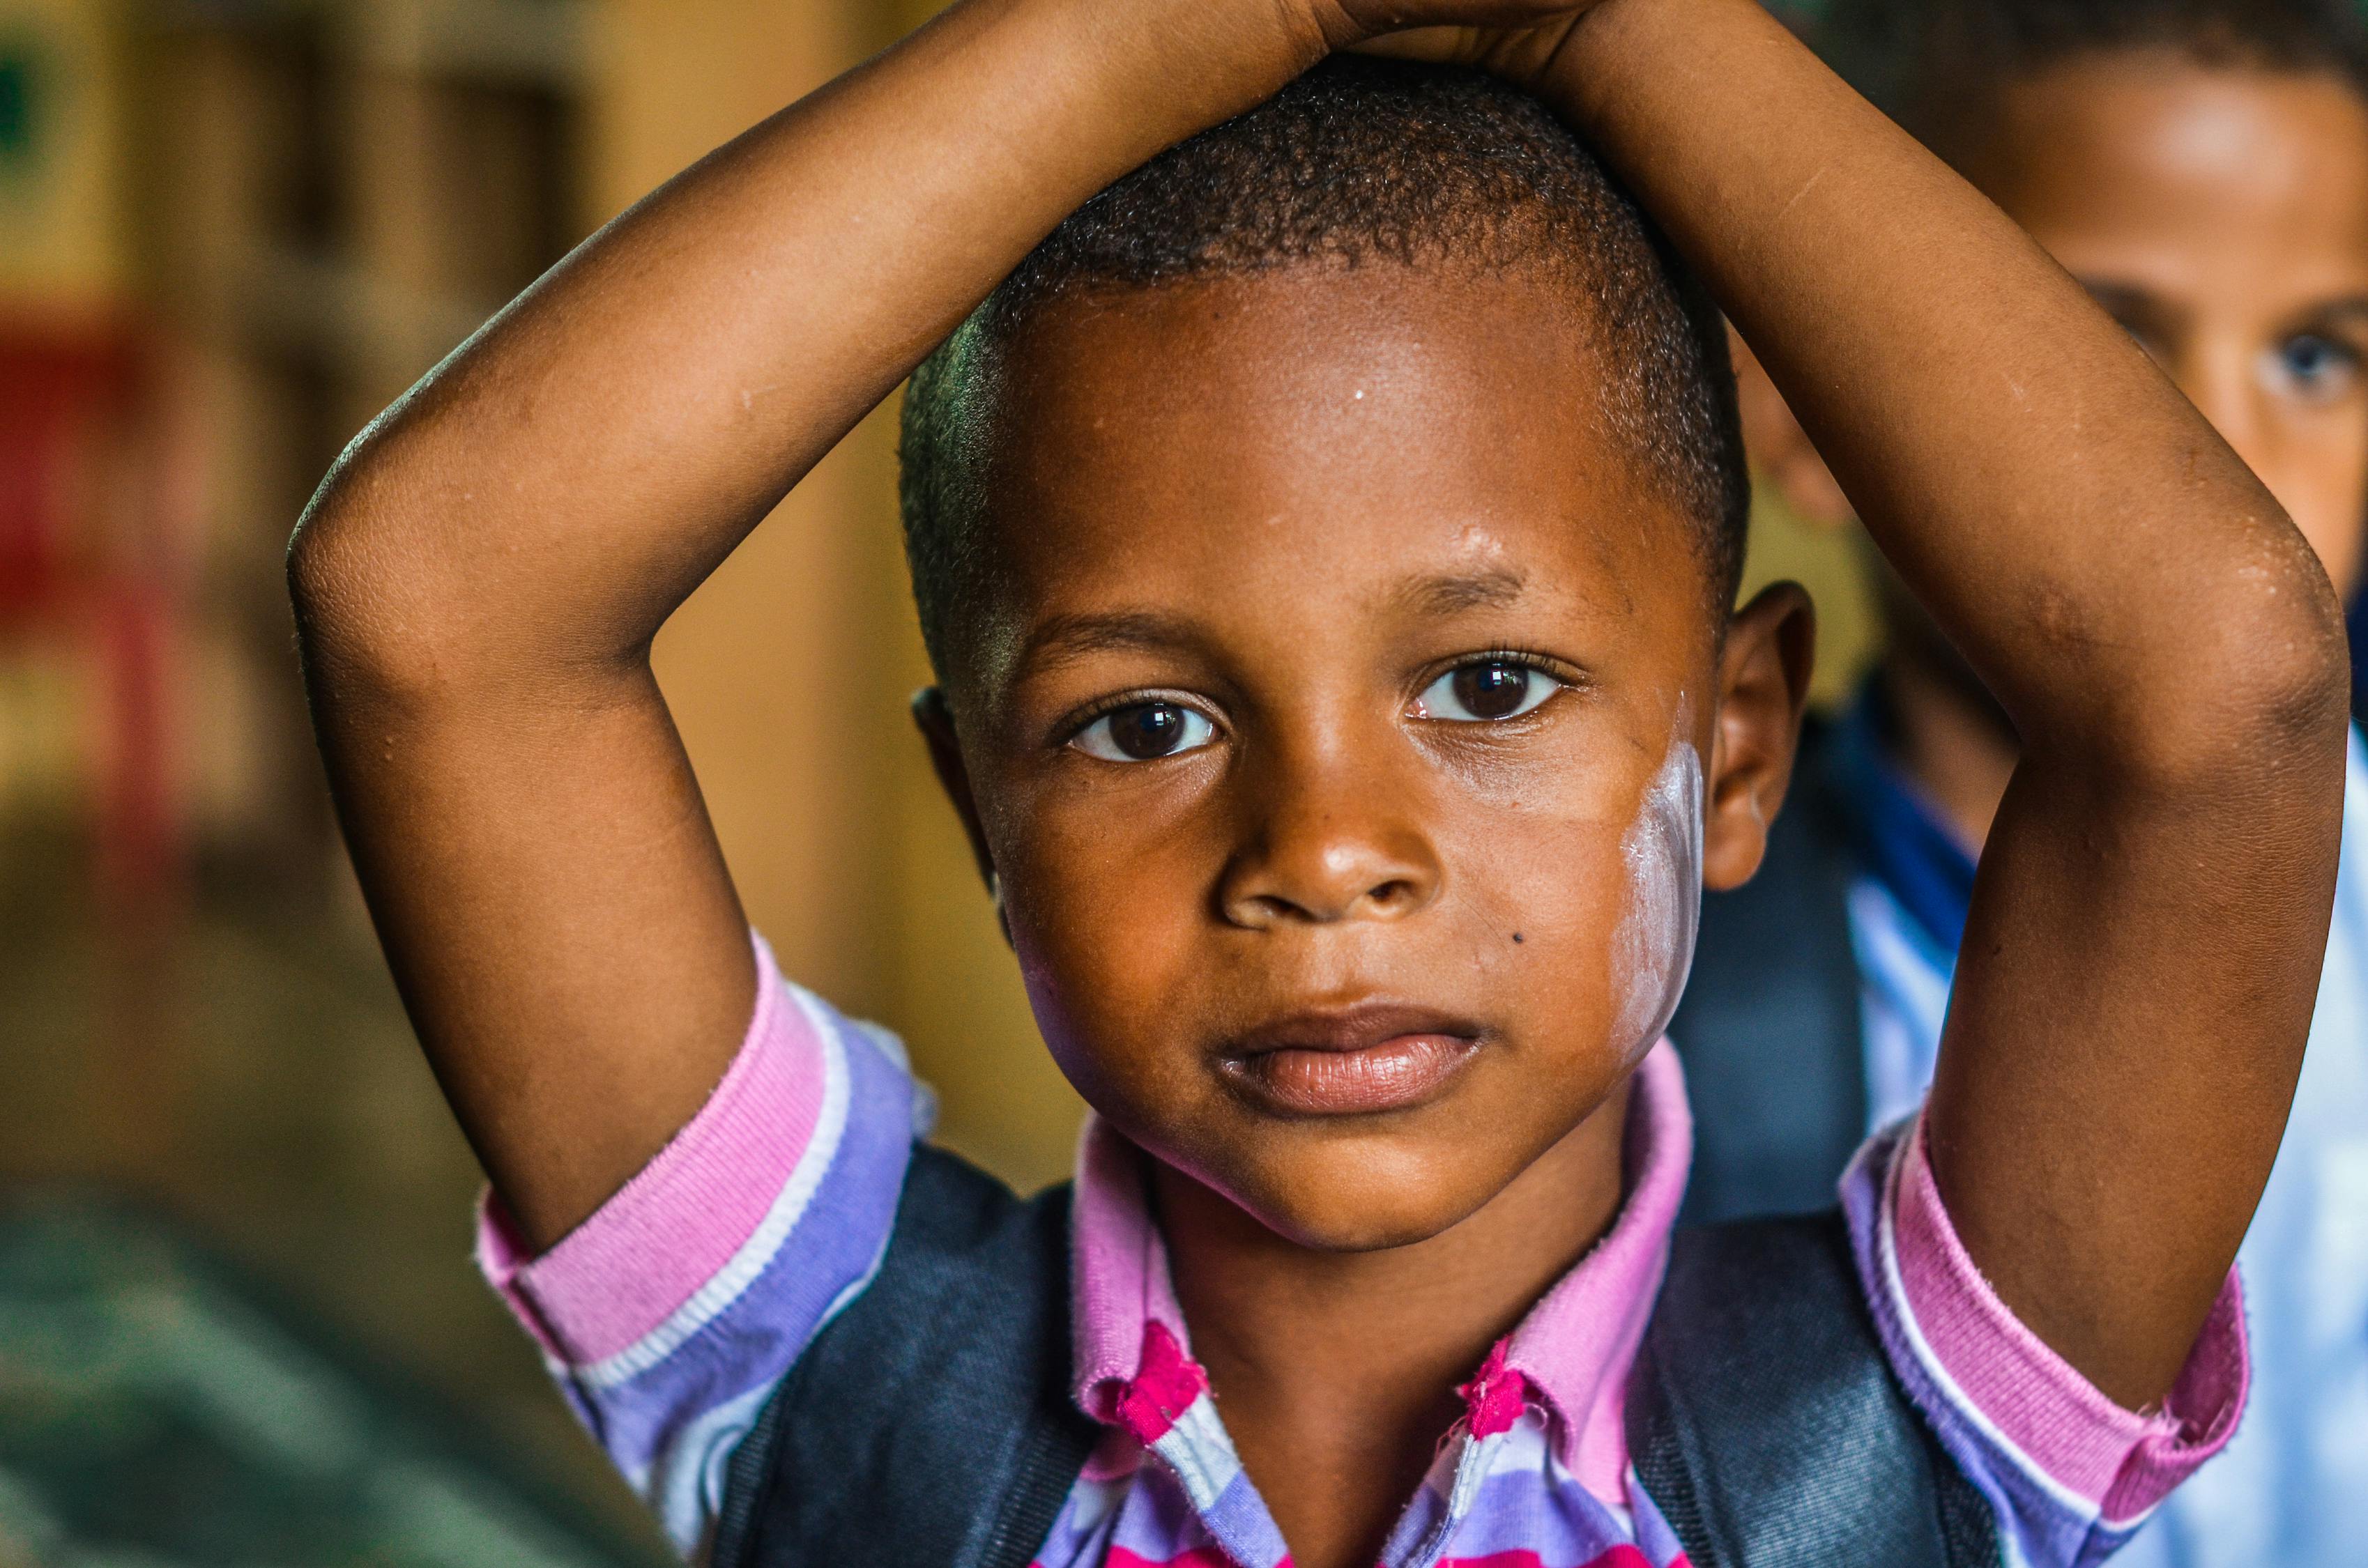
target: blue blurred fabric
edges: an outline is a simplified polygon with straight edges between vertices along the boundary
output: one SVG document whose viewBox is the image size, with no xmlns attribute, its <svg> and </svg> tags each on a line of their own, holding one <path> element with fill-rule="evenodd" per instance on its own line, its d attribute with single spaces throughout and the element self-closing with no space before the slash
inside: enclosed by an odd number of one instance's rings
<svg viewBox="0 0 2368 1568">
<path fill-rule="evenodd" d="M 2363 595 L 2355 604 L 2351 611 L 2349 624 L 2354 681 L 2353 711 L 2355 720 L 2368 722 L 2368 595 Z"/>
</svg>

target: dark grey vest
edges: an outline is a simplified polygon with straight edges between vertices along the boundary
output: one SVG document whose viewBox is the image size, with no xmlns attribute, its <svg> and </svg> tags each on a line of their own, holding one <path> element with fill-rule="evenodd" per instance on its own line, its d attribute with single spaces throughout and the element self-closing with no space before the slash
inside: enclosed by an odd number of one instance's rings
<svg viewBox="0 0 2368 1568">
<path fill-rule="evenodd" d="M 951 1154 L 917 1149 L 889 1249 L 874 1282 L 826 1328 L 792 1369 L 734 1457 L 712 1563 L 723 1568 L 1027 1568 L 1099 1436 L 1069 1398 L 1067 1187 L 1026 1202 Z M 1628 1395 L 1632 1457 L 1646 1491 L 1673 1525 L 1695 1568 L 1997 1568 L 2001 1557 L 1991 1511 L 1944 1454 L 1889 1370 L 1859 1290 L 1839 1216 L 1827 1215 L 1680 1232 Z"/>
</svg>

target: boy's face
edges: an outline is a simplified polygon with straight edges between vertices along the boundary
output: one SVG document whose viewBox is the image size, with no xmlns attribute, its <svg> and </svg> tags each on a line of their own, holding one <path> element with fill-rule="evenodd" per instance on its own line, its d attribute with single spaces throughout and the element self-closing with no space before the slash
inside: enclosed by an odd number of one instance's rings
<svg viewBox="0 0 2368 1568">
<path fill-rule="evenodd" d="M 959 692 L 960 751 L 937 734 L 939 763 L 998 879 L 1008 929 L 1050 1048 L 1088 1101 L 1131 1137 L 1300 1243 L 1354 1249 L 1422 1239 L 1471 1214 L 1602 1105 L 1656 1035 L 1689 956 L 1699 885 L 1748 876 L 1782 786 L 1807 638 L 1794 600 L 1754 608 L 1720 647 L 1691 528 L 1599 430 L 1597 381 L 1565 289 L 1541 276 L 1471 279 L 1378 265 L 1356 270 L 1302 269 L 1113 296 L 1045 312 L 1010 348 L 1005 405 L 1025 418 L 993 474 L 994 524 L 1006 587 Z"/>
<path fill-rule="evenodd" d="M 2007 94 L 1991 154 L 1968 172 L 2141 341 L 2285 506 L 2348 597 L 2359 585 L 2363 531 L 2368 525 L 2368 119 L 2358 91 L 2333 77 L 2203 68 L 2166 55 L 2133 54 L 2071 62 L 2018 85 Z"/>
<path fill-rule="evenodd" d="M 2105 55 L 2056 66 L 2009 88 L 1965 171 L 2131 331 L 2287 509 L 2348 599 L 2360 589 L 2368 507 L 2368 105 L 2335 77 L 2204 68 L 2164 52 Z M 1803 515 L 1822 522 L 1846 520 L 1850 506 L 1761 371 L 1745 363 L 1744 414 L 1754 463 Z"/>
</svg>

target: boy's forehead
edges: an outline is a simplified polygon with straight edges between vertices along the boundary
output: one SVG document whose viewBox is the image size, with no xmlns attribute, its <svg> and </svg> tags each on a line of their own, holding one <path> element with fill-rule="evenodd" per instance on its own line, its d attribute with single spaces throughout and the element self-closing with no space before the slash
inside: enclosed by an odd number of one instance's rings
<svg viewBox="0 0 2368 1568">
<path fill-rule="evenodd" d="M 1015 642 L 1042 634 L 1045 620 L 1076 615 L 1080 602 L 1389 612 L 1551 601 L 1572 614 L 1632 615 L 1662 586 L 1703 598 L 1690 528 L 1611 434 L 1592 340 L 1566 282 L 1543 270 L 1472 276 L 1380 266 L 1301 269 L 1121 294 L 1046 312 L 1012 341 L 1001 398 L 1006 423 L 991 473 L 990 521 Z"/>
<path fill-rule="evenodd" d="M 1542 447 L 1584 460 L 1600 442 L 1602 381 L 1571 285 L 1537 267 L 1483 276 L 1382 265 L 1348 267 L 1309 266 L 1102 295 L 1039 311 L 1008 347 L 1006 363 L 1007 459 L 996 481 L 1040 500 L 1090 500 L 1093 491 L 1074 471 L 1086 464 L 1098 483 L 1142 492 L 1202 488 L 1232 472 L 1269 486 L 1326 483 L 1381 469 L 1532 462 Z"/>
</svg>

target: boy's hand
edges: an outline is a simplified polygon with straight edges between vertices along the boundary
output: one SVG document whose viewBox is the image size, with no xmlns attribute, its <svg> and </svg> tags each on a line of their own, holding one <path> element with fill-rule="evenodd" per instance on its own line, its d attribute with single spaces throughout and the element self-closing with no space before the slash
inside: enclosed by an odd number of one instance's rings
<svg viewBox="0 0 2368 1568">
<path fill-rule="evenodd" d="M 1332 48 L 1441 63 L 1477 66 L 1525 86 L 1540 81 L 1578 21 L 1606 0 L 1313 0 Z"/>
</svg>

